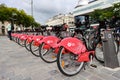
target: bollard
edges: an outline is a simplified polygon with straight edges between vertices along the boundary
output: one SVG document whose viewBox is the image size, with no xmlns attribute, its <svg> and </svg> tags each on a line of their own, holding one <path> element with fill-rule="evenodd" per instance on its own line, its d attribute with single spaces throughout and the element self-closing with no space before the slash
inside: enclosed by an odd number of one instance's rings
<svg viewBox="0 0 120 80">
<path fill-rule="evenodd" d="M 115 42 L 113 34 L 112 36 L 112 31 L 104 31 L 102 40 L 103 46 L 104 60 L 105 63 L 104 64 L 105 66 L 111 68 L 115 68 L 119 67 L 119 64 L 117 54 L 115 50 L 115 47 L 114 42 Z"/>
</svg>

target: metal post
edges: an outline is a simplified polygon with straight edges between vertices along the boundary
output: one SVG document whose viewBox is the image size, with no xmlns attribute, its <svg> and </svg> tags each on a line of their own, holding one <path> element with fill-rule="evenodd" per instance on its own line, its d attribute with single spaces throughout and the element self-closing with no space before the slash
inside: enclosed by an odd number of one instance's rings
<svg viewBox="0 0 120 80">
<path fill-rule="evenodd" d="M 33 18 L 33 0 L 31 0 L 31 14 Z M 31 26 L 32 28 L 33 31 L 33 21 Z"/>
<path fill-rule="evenodd" d="M 15 17 L 17 14 L 13 12 L 12 15 L 11 19 L 10 17 L 11 21 L 11 28 L 13 32 L 14 30 L 14 21 L 16 20 Z"/>
<path fill-rule="evenodd" d="M 102 42 L 103 44 L 103 48 L 104 56 L 105 66 L 107 67 L 114 68 L 119 67 L 119 64 L 117 54 L 115 50 L 115 47 L 114 42 L 115 42 L 113 34 L 112 36 L 112 31 L 104 31 L 103 36 Z"/>
</svg>

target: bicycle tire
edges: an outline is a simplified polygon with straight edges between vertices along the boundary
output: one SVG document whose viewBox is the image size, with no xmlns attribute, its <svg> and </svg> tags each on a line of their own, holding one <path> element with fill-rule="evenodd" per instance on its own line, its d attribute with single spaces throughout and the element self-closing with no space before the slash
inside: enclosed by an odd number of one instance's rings
<svg viewBox="0 0 120 80">
<path fill-rule="evenodd" d="M 71 60 L 72 56 L 76 55 L 72 53 L 63 53 L 64 47 L 60 47 L 60 49 L 57 56 L 57 66 L 61 73 L 67 76 L 72 76 L 78 74 L 80 72 L 84 65 L 84 62 L 79 62 L 76 60 L 72 59 Z M 69 69 L 70 66 L 70 70 L 67 71 L 66 69 Z M 68 62 L 65 61 L 69 60 L 68 61 Z M 69 59 L 68 60 L 68 58 L 69 58 Z M 72 61 L 69 61 L 70 60 Z M 73 69 L 72 70 L 72 68 L 73 68 Z M 74 70 L 74 68 L 75 68 L 75 69 Z"/>
<path fill-rule="evenodd" d="M 29 52 L 30 50 L 30 43 L 27 42 L 27 38 L 25 41 L 25 47 Z"/>
<path fill-rule="evenodd" d="M 25 47 L 25 40 L 18 39 L 18 44 L 23 47 Z"/>
<path fill-rule="evenodd" d="M 90 50 L 95 50 L 97 44 L 99 40 L 99 37 L 95 38 L 93 34 L 93 36 L 91 35 L 88 40 L 89 51 Z"/>
<path fill-rule="evenodd" d="M 97 45 L 95 51 L 95 56 L 96 60 L 100 62 L 100 63 L 104 63 L 104 54 L 103 56 L 104 52 L 103 54 L 103 48 L 101 40 Z M 119 45 L 117 41 L 114 41 L 115 48 L 116 50 L 116 54 L 118 54 L 119 50 Z"/>
<path fill-rule="evenodd" d="M 34 46 L 34 40 L 32 40 L 30 44 L 30 51 L 34 56 L 39 57 L 40 56 L 39 53 L 39 46 Z"/>
<path fill-rule="evenodd" d="M 40 45 L 39 50 L 39 54 L 42 60 L 46 62 L 47 63 L 52 63 L 57 61 L 57 55 L 58 54 L 54 53 L 54 49 L 50 48 L 51 49 L 45 49 L 43 48 L 45 44 L 44 42 Z"/>
</svg>

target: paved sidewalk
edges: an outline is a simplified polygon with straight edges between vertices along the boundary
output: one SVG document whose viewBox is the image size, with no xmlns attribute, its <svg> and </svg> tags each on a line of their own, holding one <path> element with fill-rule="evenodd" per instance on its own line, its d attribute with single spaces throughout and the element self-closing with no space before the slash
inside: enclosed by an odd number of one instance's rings
<svg viewBox="0 0 120 80">
<path fill-rule="evenodd" d="M 56 63 L 49 64 L 44 62 L 38 57 L 36 57 L 34 56 L 23 47 L 19 46 L 18 44 L 14 42 L 9 40 L 6 36 L 0 36 L 0 80 L 120 80 L 120 68 L 112 69 L 107 68 L 103 66 L 98 62 L 95 59 L 93 63 L 97 65 L 97 68 L 93 68 L 86 66 L 86 70 L 83 70 L 78 74 L 74 76 L 70 77 L 65 76 L 60 73 L 57 67 Z M 120 51 L 118 57 L 120 61 Z"/>
</svg>

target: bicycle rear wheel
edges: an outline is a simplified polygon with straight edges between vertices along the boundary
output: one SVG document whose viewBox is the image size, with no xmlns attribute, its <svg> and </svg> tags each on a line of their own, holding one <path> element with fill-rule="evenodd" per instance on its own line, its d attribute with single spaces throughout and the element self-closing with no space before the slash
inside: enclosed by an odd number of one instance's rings
<svg viewBox="0 0 120 80">
<path fill-rule="evenodd" d="M 81 70 L 83 68 L 84 62 L 78 62 L 76 59 L 76 55 L 70 52 L 71 53 L 63 53 L 64 49 L 64 47 L 60 47 L 60 49 L 58 53 L 57 60 L 57 64 L 58 68 L 60 71 L 62 73 L 67 76 L 72 76 L 78 74 Z"/>
<path fill-rule="evenodd" d="M 42 60 L 48 63 L 51 63 L 56 62 L 57 58 L 57 54 L 55 52 L 54 54 L 54 49 L 52 48 L 48 49 L 44 48 L 45 44 L 46 43 L 42 43 L 39 48 L 39 54 Z"/>
</svg>

